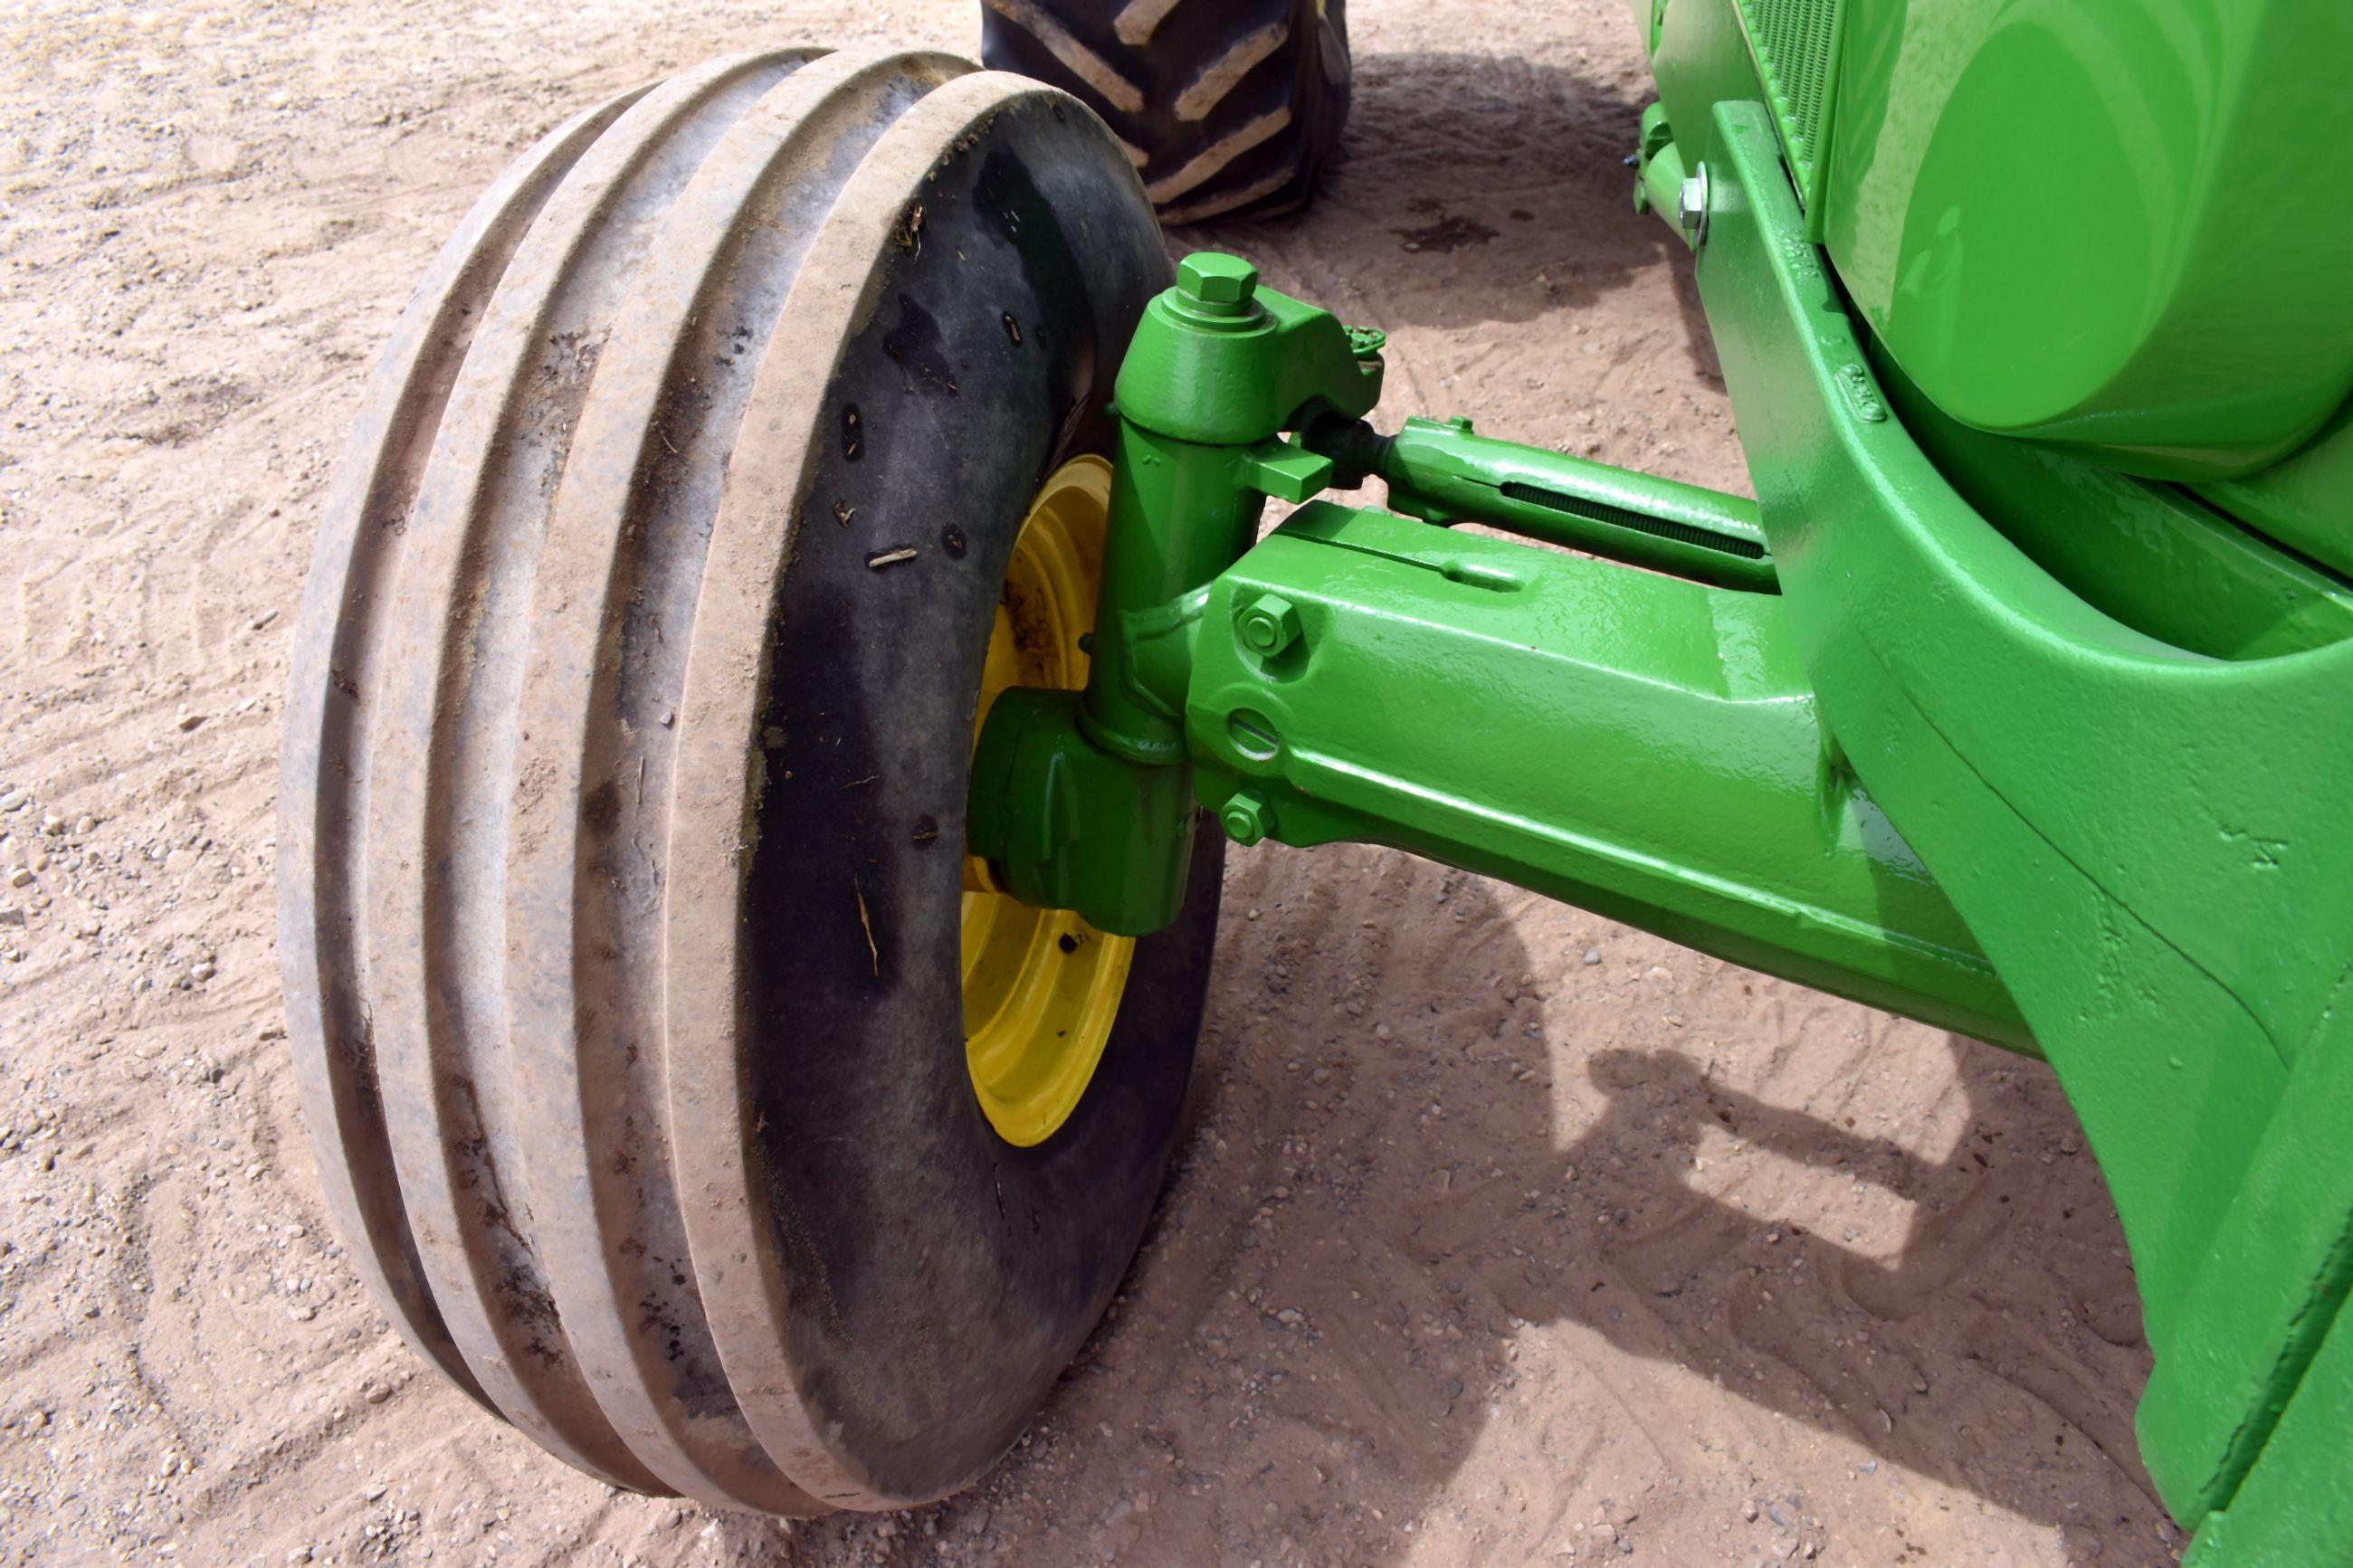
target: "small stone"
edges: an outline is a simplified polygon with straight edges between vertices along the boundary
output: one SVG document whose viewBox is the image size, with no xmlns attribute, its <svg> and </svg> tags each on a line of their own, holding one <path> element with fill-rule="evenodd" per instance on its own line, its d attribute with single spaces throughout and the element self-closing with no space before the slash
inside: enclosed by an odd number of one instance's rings
<svg viewBox="0 0 2353 1568">
<path fill-rule="evenodd" d="M 393 1391 L 388 1384 L 372 1383 L 364 1387 L 363 1397 L 365 1403 L 372 1405 L 381 1405 L 389 1398 Z"/>
<path fill-rule="evenodd" d="M 1445 1281 L 1445 1289 L 1449 1294 L 1459 1295 L 1462 1293 L 1464 1289 L 1463 1283 L 1460 1279 L 1451 1278 Z"/>
<path fill-rule="evenodd" d="M 98 825 L 97 819 L 90 816 L 85 815 L 76 819 L 73 831 L 78 836 L 86 835 L 93 831 Z"/>
<path fill-rule="evenodd" d="M 12 903 L 0 905 L 0 926 L 23 926 L 26 922 L 26 912 L 20 906 Z"/>
<path fill-rule="evenodd" d="M 62 833 L 65 826 L 64 819 L 53 813 L 44 815 L 41 824 L 41 832 L 47 835 L 55 836 Z"/>
<path fill-rule="evenodd" d="M 199 984 L 208 981 L 216 973 L 216 966 L 210 958 L 198 961 L 192 965 L 189 973 L 192 979 Z"/>
<path fill-rule="evenodd" d="M 176 727 L 182 733 L 192 731 L 206 722 L 206 715 L 190 713 L 182 715 L 176 721 Z"/>
<path fill-rule="evenodd" d="M 1598 966 L 1602 961 L 1601 950 L 1597 946 L 1589 946 L 1582 954 L 1582 962 L 1585 966 Z"/>
<path fill-rule="evenodd" d="M 19 889 L 28 886 L 35 880 L 34 874 L 26 868 L 19 866 L 10 871 L 7 880 L 10 887 Z"/>
<path fill-rule="evenodd" d="M 1275 1315 L 1277 1321 L 1287 1327 L 1296 1327 L 1303 1322 L 1303 1314 L 1294 1308 L 1286 1307 L 1277 1311 Z"/>
<path fill-rule="evenodd" d="M 1447 1380 L 1446 1388 L 1450 1400 L 1461 1397 L 1463 1392 L 1464 1384 L 1460 1377 L 1451 1377 Z"/>
<path fill-rule="evenodd" d="M 1741 1507 L 1741 1516 L 1745 1521 L 1755 1522 L 1758 1517 L 1760 1509 L 1753 1500 L 1744 1501 Z"/>
<path fill-rule="evenodd" d="M 295 1322 L 310 1322 L 317 1317 L 317 1307 L 308 1304 L 303 1304 L 290 1309 L 290 1316 Z"/>
<path fill-rule="evenodd" d="M 384 1484 L 376 1484 L 365 1489 L 363 1494 L 364 1500 L 372 1503 L 379 1500 L 385 1495 L 387 1489 Z"/>
<path fill-rule="evenodd" d="M 0 794 L 0 812 L 15 812 L 22 809 L 30 803 L 30 796 L 21 789 L 11 789 Z"/>
</svg>

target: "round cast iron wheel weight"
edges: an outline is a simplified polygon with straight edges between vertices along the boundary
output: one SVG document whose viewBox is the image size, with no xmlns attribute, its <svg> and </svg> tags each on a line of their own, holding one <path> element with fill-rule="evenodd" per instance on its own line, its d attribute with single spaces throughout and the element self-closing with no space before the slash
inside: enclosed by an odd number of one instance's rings
<svg viewBox="0 0 2353 1568">
<path fill-rule="evenodd" d="M 1220 840 L 1203 833 L 1183 917 L 1088 974 L 1103 1029 L 1072 1091 L 1008 1138 L 981 1104 L 966 1050 L 972 901 L 962 855 L 970 744 L 983 694 L 1034 667 L 1002 667 L 1027 519 L 1057 500 L 1057 539 L 1084 541 L 1113 375 L 1145 303 L 1171 276 L 1150 206 L 1121 148 L 1093 116 L 1060 91 L 936 55 L 787 51 L 719 60 L 579 115 L 521 158 L 476 205 L 399 321 L 331 493 L 298 632 L 282 770 L 280 949 L 302 1100 L 331 1208 L 373 1293 L 421 1355 L 556 1456 L 617 1484 L 782 1514 L 907 1506 L 970 1482 L 1008 1447 L 1103 1310 L 1141 1236 L 1178 1127 L 1215 931 Z M 1108 940 L 1066 922 L 1011 954 L 1032 968 Z M 1041 1003 L 1041 1041 L 1073 1016 Z"/>
</svg>

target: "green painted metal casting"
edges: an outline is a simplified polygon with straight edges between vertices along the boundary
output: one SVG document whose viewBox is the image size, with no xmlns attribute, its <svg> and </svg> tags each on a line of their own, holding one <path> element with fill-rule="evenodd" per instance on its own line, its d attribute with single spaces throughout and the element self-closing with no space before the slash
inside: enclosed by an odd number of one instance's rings
<svg viewBox="0 0 2353 1568">
<path fill-rule="evenodd" d="M 2291 452 L 2343 403 L 2353 382 L 2353 291 L 2344 288 L 2346 257 L 2353 254 L 2353 208 L 2331 196 L 2353 179 L 2353 139 L 2343 135 L 2344 81 L 2353 64 L 2353 7 L 2325 0 L 1671 0 L 1659 21 L 1651 61 L 1668 118 L 1685 132 L 1684 157 L 1697 164 L 1715 103 L 1763 100 L 1782 156 L 1800 178 L 1807 237 L 1825 242 L 1852 306 L 1892 358 L 1951 416 L 1979 430 L 2054 443 L 2152 477 L 2243 475 Z"/>
<path fill-rule="evenodd" d="M 2327 1336 L 2353 1271 L 2353 1164 L 2341 1155 L 2352 1122 L 2353 825 L 2344 807 L 2353 767 L 2353 642 L 2330 639 L 2334 598 L 2303 601 L 2303 629 L 2275 636 L 2273 658 L 2220 657 L 2166 642 L 2102 612 L 1968 505 L 1879 398 L 1869 358 L 1782 175 L 1771 122 L 1757 105 L 1728 102 L 1713 113 L 1706 157 L 1722 193 L 1697 268 L 1794 629 L 1827 722 L 1989 955 L 2066 1088 L 2111 1184 L 2132 1248 L 2157 1367 L 2138 1416 L 2144 1458 L 2178 1518 L 2194 1526 L 2273 1463 L 2273 1436 Z M 2353 1541 L 2353 1489 L 2339 1481 L 2296 1504 Z M 2215 596 L 2242 620 L 2250 585 L 2242 580 Z M 2036 505 L 2031 483 L 2019 483 L 2010 500 Z"/>
<path fill-rule="evenodd" d="M 1225 820 L 1245 812 L 1242 836 L 1304 847 L 1341 840 L 1387 843 L 1530 888 L 1744 963 L 1987 1038 L 2028 1044 L 2016 1011 L 1935 883 L 1825 741 L 1779 600 L 1483 537 L 1448 532 L 1400 516 L 1314 502 L 1300 510 L 1215 583 L 1203 607 L 1186 705 L 1198 795 Z M 1272 601 L 1295 619 L 1296 633 L 1271 652 L 1252 634 L 1252 612 Z"/>
<path fill-rule="evenodd" d="M 2137 1419 L 2146 1464 L 2206 1565 L 2353 1561 L 2353 1335 L 2339 1310 L 2353 1282 L 2353 592 L 2318 552 L 2282 551 L 2221 510 L 2325 531 L 2343 445 L 2331 436 L 2277 474 L 2187 489 L 2130 477 L 1953 418 L 1858 317 L 1809 228 L 1840 200 L 1841 125 L 1817 130 L 1833 174 L 1810 215 L 1785 163 L 1789 95 L 1763 101 L 1730 0 L 1672 0 L 1657 16 L 1663 89 L 1689 135 L 1644 116 L 1635 192 L 1689 242 L 1755 483 L 1755 502 L 1485 437 L 1463 421 L 1414 419 L 1387 437 L 1363 423 L 1380 390 L 1379 339 L 1267 289 L 1233 258 L 1192 257 L 1142 324 L 1123 369 L 1102 610 L 1084 693 L 1008 692 L 976 751 L 970 840 L 1003 887 L 1134 935 L 1173 919 L 1200 807 L 1237 841 L 1386 843 L 1533 888 L 1745 964 L 2049 1058 L 2114 1191 L 2135 1260 L 2156 1367 Z M 1380 479 L 1389 510 L 1313 499 Z M 1304 503 L 1260 542 L 1265 499 Z M 1463 521 L 1522 535 L 1533 545 L 1455 531 Z"/>
</svg>

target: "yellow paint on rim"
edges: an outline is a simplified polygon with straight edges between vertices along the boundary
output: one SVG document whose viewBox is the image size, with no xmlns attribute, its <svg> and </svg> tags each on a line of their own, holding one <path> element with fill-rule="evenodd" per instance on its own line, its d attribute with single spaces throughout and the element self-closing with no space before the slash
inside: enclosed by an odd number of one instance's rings
<svg viewBox="0 0 2353 1568">
<path fill-rule="evenodd" d="M 1103 933 L 1068 911 L 1038 910 L 990 888 L 985 866 L 968 858 L 962 908 L 962 990 L 968 1071 L 979 1103 L 1000 1136 L 1020 1147 L 1041 1143 L 1061 1126 L 1079 1103 L 1101 1058 L 1131 968 L 1134 940 Z M 1112 471 L 1105 459 L 1089 455 L 1070 460 L 1046 479 L 1018 534 L 990 637 L 975 722 L 975 742 L 997 694 L 1016 685 L 1075 690 L 1084 684 L 1090 661 L 1078 641 L 1094 624 Z"/>
</svg>

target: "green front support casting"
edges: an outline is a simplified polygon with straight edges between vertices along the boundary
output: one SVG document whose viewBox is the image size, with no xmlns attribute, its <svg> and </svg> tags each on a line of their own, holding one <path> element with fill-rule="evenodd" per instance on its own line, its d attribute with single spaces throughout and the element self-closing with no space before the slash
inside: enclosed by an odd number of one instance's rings
<svg viewBox="0 0 2353 1568">
<path fill-rule="evenodd" d="M 2353 1542 L 2353 1484 L 2342 1464 L 2353 1362 L 2340 1312 L 2353 1272 L 2353 599 L 2337 581 L 2231 529 L 2182 492 L 2083 481 L 1941 426 L 1907 386 L 1889 394 L 1813 244 L 1762 106 L 1727 100 L 1682 143 L 1645 121 L 1645 170 L 1690 169 L 1709 206 L 1689 233 L 1758 498 L 1753 504 L 1417 420 L 1386 439 L 1361 424 L 1379 388 L 1375 341 L 1267 289 L 1230 258 L 1195 258 L 1142 325 L 1119 381 L 1120 435 L 1094 668 L 1085 694 L 1011 693 L 998 701 L 976 755 L 970 842 L 1008 889 L 1120 932 L 1148 933 L 1174 915 L 1198 799 L 1239 840 L 1386 842 L 1531 887 L 1766 971 L 2049 1057 L 2084 1124 L 2130 1239 L 2157 1366 L 2138 1417 L 2144 1458 L 2202 1562 L 2323 1561 L 2289 1543 Z M 1377 476 L 1401 516 L 1308 500 Z M 1252 542 L 1265 497 L 1307 502 L 1265 542 Z M 1436 527 L 1479 521 L 1579 554 Z M 1948 479 L 1915 441 L 1907 411 L 1952 469 Z"/>
<path fill-rule="evenodd" d="M 2353 642 L 2313 633 L 2318 603 L 2273 657 L 2216 657 L 2158 640 L 2103 614 L 1963 502 L 1881 400 L 1860 341 L 1782 174 L 1773 122 L 1757 105 L 1725 102 L 1685 156 L 1709 165 L 1718 196 L 1697 270 L 1808 677 L 1855 768 L 1932 869 L 1999 971 L 2068 1090 L 2115 1194 L 2133 1254 L 2157 1366 L 2138 1416 L 2143 1458 L 2184 1524 L 2226 1510 L 2240 1522 L 2215 1537 L 2284 1540 L 2305 1531 L 2353 1542 L 2353 1491 L 2340 1428 L 2313 1450 L 2293 1413 L 2343 1395 L 2342 1332 L 2333 1329 L 2353 1272 Z M 2307 1370 L 2327 1363 L 2338 1393 L 2299 1392 Z M 2243 634 L 2209 622 L 2196 634 L 2224 652 Z M 2242 1510 L 2295 1508 L 2295 1525 Z"/>
</svg>

